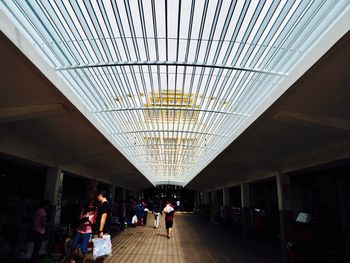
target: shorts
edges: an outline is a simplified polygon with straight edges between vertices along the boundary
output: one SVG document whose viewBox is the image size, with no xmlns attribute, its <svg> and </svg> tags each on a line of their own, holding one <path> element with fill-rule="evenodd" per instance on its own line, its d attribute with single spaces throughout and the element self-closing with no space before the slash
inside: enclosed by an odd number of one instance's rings
<svg viewBox="0 0 350 263">
<path fill-rule="evenodd" d="M 173 221 L 165 221 L 166 229 L 172 228 L 173 226 Z"/>
<path fill-rule="evenodd" d="M 73 240 L 72 247 L 73 249 L 80 248 L 82 253 L 85 254 L 89 253 L 88 252 L 88 244 L 90 240 L 91 236 L 91 233 L 87 233 L 83 234 L 79 232 L 76 232 Z"/>
</svg>

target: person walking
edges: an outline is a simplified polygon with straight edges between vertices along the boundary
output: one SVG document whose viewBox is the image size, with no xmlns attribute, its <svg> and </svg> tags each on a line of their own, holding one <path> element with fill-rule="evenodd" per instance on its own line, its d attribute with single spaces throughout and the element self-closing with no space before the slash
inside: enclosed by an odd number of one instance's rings
<svg viewBox="0 0 350 263">
<path fill-rule="evenodd" d="M 41 204 L 39 208 L 34 212 L 32 230 L 32 238 L 34 242 L 34 246 L 31 258 L 31 262 L 35 263 L 36 262 L 37 262 L 39 258 L 39 254 L 44 236 L 46 232 L 46 225 L 47 211 L 50 205 L 48 201 L 44 200 Z"/>
<path fill-rule="evenodd" d="M 96 217 L 96 214 L 95 209 L 93 205 L 89 205 L 81 212 L 80 217 L 80 224 L 76 231 L 72 244 L 72 251 L 69 262 L 71 263 L 75 262 L 74 259 L 74 255 L 78 253 L 78 252 L 79 247 L 81 251 L 83 255 L 83 257 L 82 262 L 85 263 L 87 259 L 88 248 L 88 244 L 90 240 L 92 233 L 92 226 L 95 221 Z"/>
<path fill-rule="evenodd" d="M 143 219 L 143 223 L 146 227 L 147 223 L 147 219 L 149 210 L 146 204 L 147 203 L 143 203 L 144 209 Z"/>
<path fill-rule="evenodd" d="M 96 224 L 98 232 L 98 237 L 103 239 L 103 235 L 108 234 L 110 234 L 111 230 L 111 222 L 112 218 L 111 211 L 111 206 L 109 202 L 107 200 L 107 196 L 106 191 L 99 191 L 97 194 L 97 199 L 100 204 L 98 208 L 97 213 Z M 104 257 L 100 257 L 96 259 L 96 263 L 100 263 L 104 261 Z"/>
<path fill-rule="evenodd" d="M 165 214 L 165 223 L 167 235 L 167 238 L 170 239 L 172 231 L 174 215 L 175 215 L 175 210 L 173 205 L 168 201 L 166 204 L 165 209 L 164 207 L 163 211 Z"/>
<path fill-rule="evenodd" d="M 136 210 L 137 222 L 136 226 L 141 226 L 142 224 L 144 213 L 144 208 L 141 202 L 140 201 L 137 203 Z"/>
<path fill-rule="evenodd" d="M 153 207 L 152 212 L 154 216 L 154 227 L 156 230 L 159 226 L 159 220 L 161 213 L 161 205 L 159 200 L 155 201 Z"/>
</svg>

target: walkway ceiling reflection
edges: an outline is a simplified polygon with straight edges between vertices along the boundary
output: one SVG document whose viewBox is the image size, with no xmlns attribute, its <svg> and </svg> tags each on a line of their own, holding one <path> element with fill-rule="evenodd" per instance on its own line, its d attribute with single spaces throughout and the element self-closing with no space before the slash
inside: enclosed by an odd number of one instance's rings
<svg viewBox="0 0 350 263">
<path fill-rule="evenodd" d="M 303 65 L 308 65 L 309 55 L 321 42 L 327 32 L 331 32 L 345 13 L 349 11 L 350 5 L 348 0 L 332 1 L 185 1 L 150 0 L 110 1 L 42 1 L 2 0 L 0 4 L 1 9 L 27 38 L 37 51 L 64 81 L 71 91 L 88 110 L 86 114 L 94 116 L 95 124 L 107 131 L 113 143 L 144 176 L 154 184 L 172 183 L 184 186 L 202 170 L 290 86 L 291 79 L 298 77 L 294 72 Z"/>
</svg>

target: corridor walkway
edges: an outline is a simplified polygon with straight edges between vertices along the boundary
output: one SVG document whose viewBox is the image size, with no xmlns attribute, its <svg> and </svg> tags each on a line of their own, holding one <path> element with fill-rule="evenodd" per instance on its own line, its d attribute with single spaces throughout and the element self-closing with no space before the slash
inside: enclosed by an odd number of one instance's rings
<svg viewBox="0 0 350 263">
<path fill-rule="evenodd" d="M 202 262 L 214 263 L 219 262 L 250 263 L 271 263 L 280 262 L 280 254 L 278 246 L 268 246 L 266 243 L 248 242 L 243 241 L 239 238 L 233 238 L 234 234 L 230 231 L 225 230 L 222 226 L 211 224 L 199 216 L 191 214 L 183 214 L 177 213 L 174 222 L 173 237 L 169 240 L 165 237 L 164 216 L 161 219 L 160 229 L 155 229 L 152 227 L 153 221 L 152 215 L 149 215 L 147 225 L 137 228 L 129 228 L 125 231 L 118 234 L 113 240 L 113 255 L 108 258 L 105 262 L 112 263 L 136 262 L 141 263 L 166 263 L 189 262 L 193 263 Z"/>
</svg>

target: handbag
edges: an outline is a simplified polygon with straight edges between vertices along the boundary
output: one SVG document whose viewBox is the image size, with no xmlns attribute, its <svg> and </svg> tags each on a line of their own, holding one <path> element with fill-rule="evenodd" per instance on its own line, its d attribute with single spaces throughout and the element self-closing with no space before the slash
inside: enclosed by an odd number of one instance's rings
<svg viewBox="0 0 350 263">
<path fill-rule="evenodd" d="M 101 238 L 97 237 L 92 239 L 93 245 L 93 256 L 94 260 L 97 258 L 107 256 L 112 254 L 112 248 L 110 235 L 106 234 Z"/>
</svg>

